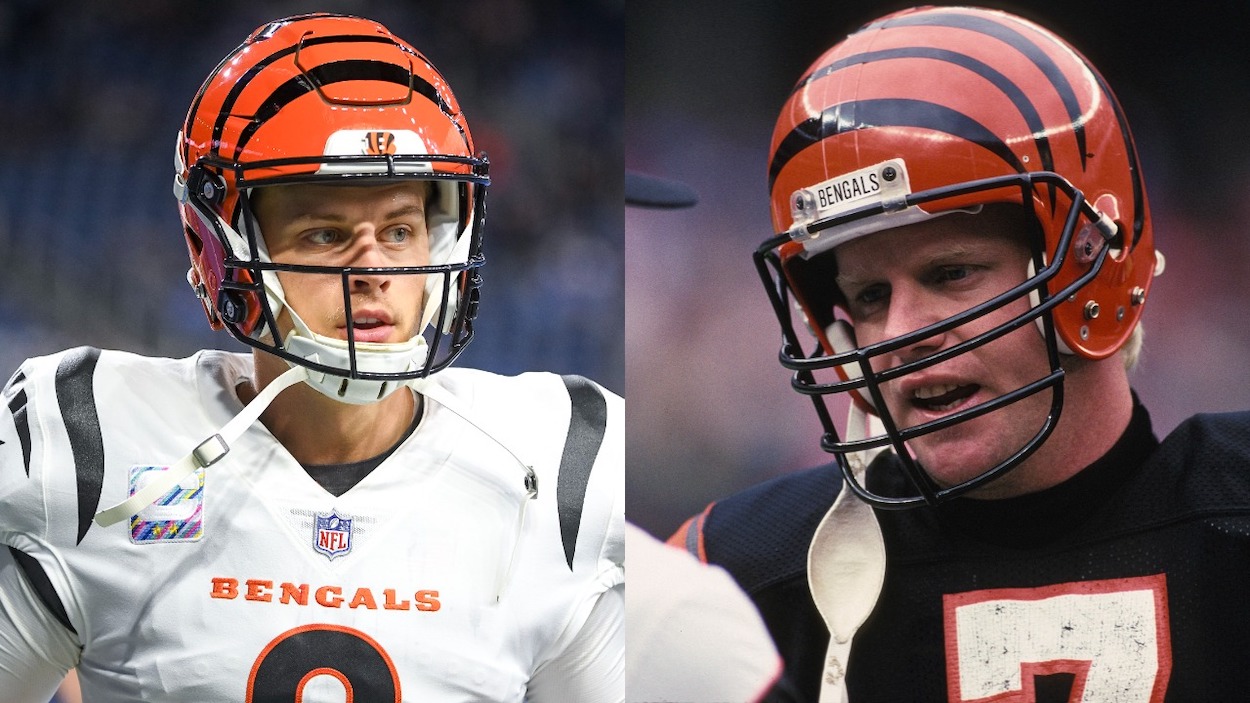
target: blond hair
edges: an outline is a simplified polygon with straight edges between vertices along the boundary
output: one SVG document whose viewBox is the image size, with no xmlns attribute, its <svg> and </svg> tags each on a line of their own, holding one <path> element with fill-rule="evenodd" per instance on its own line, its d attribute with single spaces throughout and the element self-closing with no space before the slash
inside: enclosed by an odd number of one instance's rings
<svg viewBox="0 0 1250 703">
<path fill-rule="evenodd" d="M 1128 339 L 1120 351 L 1122 361 L 1126 370 L 1132 370 L 1138 363 L 1142 347 L 1144 334 L 1142 323 L 1138 322 Z"/>
</svg>

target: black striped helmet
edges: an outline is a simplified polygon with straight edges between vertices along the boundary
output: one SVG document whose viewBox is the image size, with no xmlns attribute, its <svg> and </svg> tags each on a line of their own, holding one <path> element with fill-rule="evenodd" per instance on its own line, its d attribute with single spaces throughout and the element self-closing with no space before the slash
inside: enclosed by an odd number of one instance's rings
<svg viewBox="0 0 1250 703">
<path fill-rule="evenodd" d="M 825 394 L 846 393 L 867 412 L 880 414 L 878 384 L 943 360 L 931 357 L 894 369 L 872 371 L 869 361 L 943 330 L 949 330 L 1025 295 L 1034 298 L 1029 312 L 970 344 L 972 348 L 1035 320 L 1051 348 L 1053 370 L 1043 386 L 1061 385 L 1060 353 L 1101 360 L 1122 349 L 1137 324 L 1156 266 L 1149 212 L 1136 150 L 1119 103 L 1097 70 L 1065 40 L 1032 22 L 1001 11 L 960 7 L 925 7 L 898 12 L 869 23 L 824 53 L 799 80 L 782 108 L 772 139 L 768 174 L 774 235 L 759 248 L 755 258 L 784 331 L 782 364 L 795 371 L 795 388 L 814 397 L 827 433 L 821 445 L 838 455 L 889 444 L 908 462 L 904 441 L 940 427 L 895 428 L 885 413 L 886 435 L 854 443 L 839 440 L 823 401 Z M 917 331 L 864 348 L 857 347 L 832 275 L 832 251 L 837 245 L 866 234 L 992 203 L 1015 203 L 1030 212 L 1037 225 L 1032 269 L 1028 280 L 1001 298 Z M 919 486 L 923 499 L 931 503 L 972 489 L 1017 464 L 1048 435 L 1061 406 L 1061 388 L 1055 388 L 1052 416 L 1026 453 L 963 485 L 943 489 Z M 809 326 L 817 337 L 816 349 L 805 353 L 795 328 Z M 872 496 L 856 485 L 862 496 L 890 506 L 918 503 Z M 830 383 L 817 380 L 821 370 L 834 377 Z M 966 419 L 991 409 L 977 406 Z M 945 427 L 965 418 L 943 418 Z"/>
<path fill-rule="evenodd" d="M 191 260 L 190 280 L 214 329 L 227 328 L 238 340 L 319 372 L 382 383 L 420 377 L 444 367 L 469 343 L 477 301 L 488 166 L 484 156 L 476 155 L 469 127 L 446 80 L 423 54 L 378 23 L 358 17 L 319 13 L 279 19 L 257 29 L 213 70 L 195 96 L 177 141 L 174 186 Z M 430 322 L 428 351 L 418 362 L 381 370 L 362 361 L 368 349 L 349 334 L 346 363 L 339 365 L 292 351 L 274 324 L 282 302 L 276 270 L 324 275 L 340 273 L 346 287 L 348 272 L 278 264 L 269 260 L 248 201 L 252 189 L 291 184 L 371 184 L 412 178 L 433 183 L 425 217 L 430 231 L 431 265 L 386 271 L 387 275 L 427 275 L 427 290 L 443 304 Z"/>
</svg>

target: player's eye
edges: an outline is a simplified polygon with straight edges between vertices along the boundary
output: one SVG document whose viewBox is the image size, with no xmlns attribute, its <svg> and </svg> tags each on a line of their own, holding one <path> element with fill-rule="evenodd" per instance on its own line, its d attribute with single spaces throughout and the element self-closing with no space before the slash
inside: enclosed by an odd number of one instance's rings
<svg viewBox="0 0 1250 703">
<path fill-rule="evenodd" d="M 326 245 L 335 243 L 338 239 L 338 235 L 333 229 L 319 229 L 306 232 L 302 237 L 311 244 L 318 245 Z"/>
<path fill-rule="evenodd" d="M 969 265 L 945 265 L 938 268 L 934 275 L 934 280 L 938 282 L 954 282 L 966 279 L 972 274 L 973 267 Z"/>
<path fill-rule="evenodd" d="M 887 304 L 890 292 L 890 288 L 888 284 L 881 283 L 868 285 L 854 292 L 850 298 L 849 311 L 853 318 L 862 319 Z"/>
<path fill-rule="evenodd" d="M 397 226 L 385 230 L 382 237 L 383 241 L 394 244 L 402 244 L 407 242 L 412 239 L 413 235 L 412 228 L 405 226 Z"/>
</svg>

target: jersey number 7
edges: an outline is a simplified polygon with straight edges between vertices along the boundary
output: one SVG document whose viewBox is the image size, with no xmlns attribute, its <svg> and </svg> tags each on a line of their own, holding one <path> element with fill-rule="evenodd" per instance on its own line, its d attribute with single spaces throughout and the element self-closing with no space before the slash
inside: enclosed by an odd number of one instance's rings
<svg viewBox="0 0 1250 703">
<path fill-rule="evenodd" d="M 944 598 L 949 701 L 989 701 L 1009 703 L 1075 703 L 1085 701 L 1163 702 L 1171 669 L 1171 654 L 1165 578 L 1163 574 L 1144 577 L 1068 583 L 1039 588 L 988 590 L 949 595 Z"/>
</svg>

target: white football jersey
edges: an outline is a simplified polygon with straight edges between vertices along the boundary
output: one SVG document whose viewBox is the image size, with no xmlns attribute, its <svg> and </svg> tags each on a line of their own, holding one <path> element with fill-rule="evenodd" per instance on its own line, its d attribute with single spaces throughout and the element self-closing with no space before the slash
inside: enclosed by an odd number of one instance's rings
<svg viewBox="0 0 1250 703">
<path fill-rule="evenodd" d="M 95 512 L 117 503 L 213 434 L 242 409 L 234 387 L 252 374 L 251 356 L 208 351 L 183 360 L 156 359 L 81 347 L 25 363 L 0 398 L 0 541 L 36 560 L 82 650 L 77 665 L 85 699 L 93 701 L 523 701 L 534 674 L 559 663 L 602 595 L 623 583 L 623 399 L 584 379 L 537 372 L 510 377 L 452 367 L 432 377 L 471 422 L 428 399 L 416 430 L 362 481 L 337 498 L 313 480 L 261 423 L 255 423 L 218 462 L 201 469 L 132 519 L 104 528 L 91 522 Z M 6 632 L 0 619 L 0 654 L 13 660 L 34 657 L 21 638 Z M 46 603 L 9 592 L 0 610 L 29 603 L 54 612 Z M 530 500 L 523 463 L 533 467 L 538 494 Z M 605 700 L 623 700 L 623 685 L 612 684 Z M 620 647 L 608 647 L 608 656 L 621 659 Z"/>
<path fill-rule="evenodd" d="M 782 672 L 782 661 L 760 615 L 750 599 L 722 567 L 702 563 L 686 551 L 664 544 L 635 525 L 626 524 L 626 543 L 632 566 L 631 586 L 627 595 L 627 703 L 651 703 L 655 701 L 680 701 L 684 703 L 754 703 L 761 700 Z"/>
</svg>

